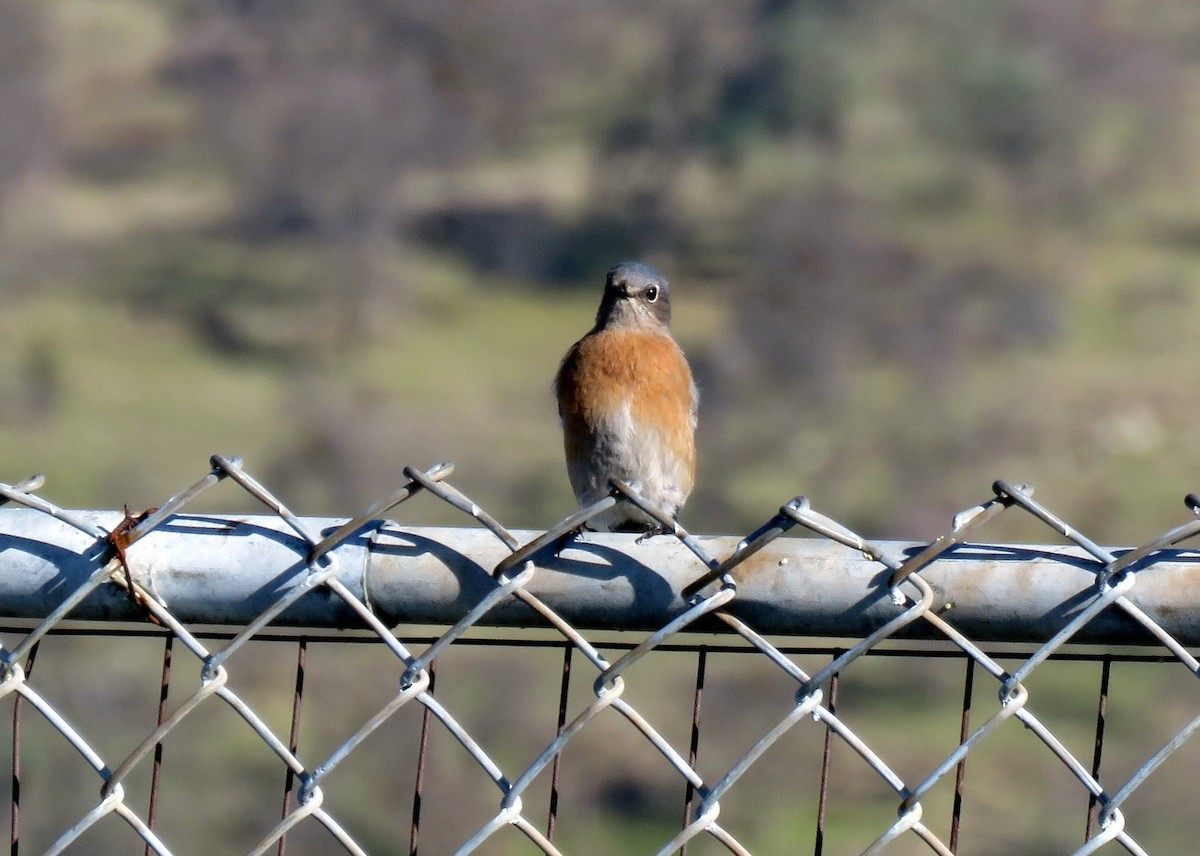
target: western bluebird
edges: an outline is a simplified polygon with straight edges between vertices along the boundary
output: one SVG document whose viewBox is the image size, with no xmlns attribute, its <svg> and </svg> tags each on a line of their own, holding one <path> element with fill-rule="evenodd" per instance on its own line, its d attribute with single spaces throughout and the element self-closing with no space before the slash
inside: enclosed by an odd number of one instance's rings
<svg viewBox="0 0 1200 856">
<path fill-rule="evenodd" d="M 609 270 L 594 327 L 567 351 L 554 382 L 564 435 L 564 448 L 570 483 L 582 507 L 606 497 L 612 477 L 637 484 L 643 497 L 674 518 L 686 500 L 695 480 L 695 434 L 698 394 L 687 360 L 670 333 L 670 301 L 668 281 L 644 263 L 624 262 Z M 588 527 L 601 531 L 613 531 L 621 528 L 659 530 L 660 524 L 629 502 L 622 502 L 589 520 Z"/>
</svg>

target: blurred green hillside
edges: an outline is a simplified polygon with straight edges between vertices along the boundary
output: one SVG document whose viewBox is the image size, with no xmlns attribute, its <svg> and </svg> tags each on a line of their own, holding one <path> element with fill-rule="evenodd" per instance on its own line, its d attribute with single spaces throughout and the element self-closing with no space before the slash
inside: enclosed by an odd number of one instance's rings
<svg viewBox="0 0 1200 856">
<path fill-rule="evenodd" d="M 941 532 L 952 512 L 984 498 L 994 477 L 1030 481 L 1066 517 L 1105 541 L 1139 540 L 1174 521 L 1195 472 L 1193 368 L 1200 249 L 1197 159 L 1200 12 L 1187 2 L 884 2 L 588 3 L 249 3 L 56 0 L 45 4 L 0 3 L 0 296 L 0 454 L 10 479 L 45 470 L 51 497 L 79 506 L 153 505 L 203 471 L 210 452 L 237 454 L 304 512 L 351 513 L 399 484 L 403 465 L 454 459 L 461 484 L 510 525 L 546 526 L 570 510 L 548 385 L 561 352 L 589 326 L 603 273 L 616 259 L 645 257 L 676 283 L 677 328 L 702 382 L 701 479 L 684 521 L 697 530 L 743 531 L 797 492 L 874 536 L 925 537 Z"/>
<path fill-rule="evenodd" d="M 924 539 L 943 533 L 954 513 L 989 497 L 992 480 L 1031 481 L 1048 505 L 1099 543 L 1141 543 L 1184 518 L 1183 495 L 1200 488 L 1200 397 L 1194 381 L 1200 346 L 1200 5 L 1190 0 L 758 0 L 631 2 L 268 0 L 0 0 L 0 482 L 45 472 L 47 498 L 72 507 L 154 506 L 207 471 L 209 454 L 242 455 L 249 470 L 302 514 L 354 515 L 404 482 L 403 466 L 455 461 L 453 482 L 509 527 L 547 527 L 573 510 L 549 384 L 563 351 L 591 325 L 604 272 L 622 258 L 644 258 L 672 279 L 675 328 L 702 386 L 699 482 L 682 520 L 694 532 L 746 533 L 797 493 L 867 536 Z M 628 797 L 645 748 L 602 732 L 566 773 L 578 807 L 602 809 L 563 833 L 575 852 L 642 852 L 679 821 L 678 779 Z M 958 676 L 924 663 L 903 683 L 888 666 L 856 666 L 847 697 L 877 698 L 878 732 L 925 750 L 935 701 L 949 752 L 957 735 Z M 720 665 L 708 690 L 706 776 L 751 744 L 794 699 L 751 666 Z M 57 702 L 96 731 L 148 717 L 157 700 L 156 663 L 112 658 L 145 679 L 145 698 L 81 664 L 75 640 L 52 639 L 44 674 L 67 674 Z M 782 754 L 760 765 L 724 811 L 765 852 L 789 852 L 812 836 L 812 818 L 796 810 L 797 758 Z M 455 645 L 437 692 L 481 730 L 503 719 L 482 702 L 527 680 L 554 708 L 559 651 L 536 677 Z M 1009 822 L 1019 788 L 982 787 L 973 806 L 983 854 L 1032 853 L 1030 841 L 1082 840 L 1061 818 L 1084 807 L 1065 784 L 1022 829 Z M 895 796 L 872 778 L 835 781 L 831 850 L 894 816 Z M 315 689 L 362 720 L 380 707 L 355 680 L 397 668 L 374 649 L 314 670 Z M 1040 710 L 1086 754 L 1094 711 L 1068 692 L 1084 678 L 1049 667 L 1038 675 L 1064 692 Z M 659 700 L 685 746 L 692 662 L 642 673 L 641 699 Z M 283 692 L 261 701 L 283 734 L 292 660 L 257 652 L 236 676 Z M 389 842 L 393 828 L 372 826 L 409 795 L 369 793 L 369 783 L 336 791 L 336 808 Z M 247 750 L 196 722 L 205 739 L 168 748 L 237 780 Z M 430 805 L 430 853 L 457 846 L 460 805 Z M 1166 812 L 1140 828 L 1167 852 L 1186 852 L 1188 831 Z M 1137 700 L 1176 688 L 1167 669 L 1120 684 Z M 243 820 L 234 805 L 221 841 L 255 841 L 270 819 Z M 1006 517 L 985 537 L 1049 541 L 1047 530 Z M 405 523 L 463 522 L 430 500 L 401 508 Z M 1030 777 L 1007 750 L 1028 735 L 1010 730 L 989 746 L 999 767 Z M 214 490 L 201 501 L 220 512 L 253 507 L 237 490 Z M 456 787 L 472 773 L 450 752 L 435 772 Z M 495 811 L 490 781 L 466 800 L 482 819 Z M 545 729 L 502 751 L 535 753 L 554 726 Z M 255 767 L 265 790 L 278 788 L 274 758 Z M 356 758 L 384 778 L 395 755 Z M 1152 798 L 1169 808 L 1187 769 Z M 1138 722 L 1115 721 L 1118 738 L 1142 730 Z M 42 794 L 60 787 L 46 761 Z M 185 818 L 178 836 L 203 841 Z M 1167 740 L 1180 723 L 1153 723 Z"/>
</svg>

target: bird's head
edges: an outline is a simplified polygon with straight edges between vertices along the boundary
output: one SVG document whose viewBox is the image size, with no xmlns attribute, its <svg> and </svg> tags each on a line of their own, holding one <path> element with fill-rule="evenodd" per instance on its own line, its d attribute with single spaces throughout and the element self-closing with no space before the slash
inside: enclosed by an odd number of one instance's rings
<svg viewBox="0 0 1200 856">
<path fill-rule="evenodd" d="M 613 267 L 607 274 L 603 296 L 597 315 L 596 328 L 628 330 L 651 330 L 668 328 L 671 315 L 668 281 L 653 269 L 639 262 L 623 262 Z"/>
</svg>

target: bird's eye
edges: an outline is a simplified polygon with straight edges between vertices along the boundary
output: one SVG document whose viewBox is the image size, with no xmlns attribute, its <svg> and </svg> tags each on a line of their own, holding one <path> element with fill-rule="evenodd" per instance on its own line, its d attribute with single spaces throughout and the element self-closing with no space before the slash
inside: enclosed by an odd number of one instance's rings
<svg viewBox="0 0 1200 856">
<path fill-rule="evenodd" d="M 659 290 L 657 286 L 652 285 L 647 288 L 645 292 L 645 299 L 650 303 L 656 302 L 659 296 Z"/>
</svg>

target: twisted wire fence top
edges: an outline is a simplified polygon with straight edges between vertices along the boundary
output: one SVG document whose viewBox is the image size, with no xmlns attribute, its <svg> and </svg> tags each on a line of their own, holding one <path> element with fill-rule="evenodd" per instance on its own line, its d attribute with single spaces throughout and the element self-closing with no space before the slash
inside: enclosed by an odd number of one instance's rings
<svg viewBox="0 0 1200 856">
<path fill-rule="evenodd" d="M 765 756 L 779 751 L 794 730 L 819 728 L 829 748 L 852 752 L 864 773 L 894 793 L 896 812 L 861 853 L 957 852 L 958 808 L 948 837 L 924 816 L 929 792 L 950 782 L 960 794 L 966 759 L 1011 719 L 1021 723 L 1091 803 L 1094 821 L 1076 852 L 1146 852 L 1122 810 L 1129 798 L 1187 743 L 1200 723 L 1200 709 L 1162 745 L 1145 751 L 1129 773 L 1100 777 L 1100 753 L 1083 760 L 1035 712 L 1028 678 L 1074 642 L 1113 641 L 1153 645 L 1178 668 L 1179 680 L 1195 679 L 1200 665 L 1186 647 L 1200 639 L 1198 557 L 1179 546 L 1200 531 L 1195 515 L 1144 545 L 1118 550 L 1100 546 L 1034 499 L 1031 487 L 997 482 L 982 503 L 957 515 L 947 533 L 931 543 L 871 542 L 796 497 L 743 539 L 695 536 L 642 498 L 634 486 L 614 481 L 610 495 L 545 532 L 512 532 L 447 481 L 453 467 L 405 468 L 406 484 L 353 519 L 300 518 L 235 459 L 216 456 L 197 482 L 146 513 L 63 510 L 38 495 L 41 478 L 0 485 L 0 585 L 0 612 L 35 622 L 0 652 L 0 694 L 30 705 L 95 771 L 98 799 L 43 852 L 63 853 L 109 815 L 122 819 L 151 853 L 190 853 L 188 842 L 160 839 L 154 810 L 136 807 L 124 788 L 132 774 L 151 765 L 158 780 L 161 745 L 195 717 L 223 705 L 271 752 L 288 781 L 281 817 L 247 852 L 283 852 L 289 833 L 302 823 L 322 826 L 340 853 L 379 853 L 325 803 L 329 776 L 404 708 L 421 710 L 423 745 L 430 728 L 449 734 L 495 791 L 495 811 L 484 824 L 461 829 L 456 853 L 486 852 L 503 831 L 517 829 L 536 853 L 556 854 L 554 812 L 544 828 L 528 799 L 536 783 L 552 782 L 552 804 L 564 751 L 581 745 L 597 717 L 618 715 L 687 792 L 687 813 L 677 832 L 646 851 L 667 854 L 703 844 L 706 852 L 750 853 L 743 831 L 722 822 L 722 801 Z M 40 641 L 77 618 L 145 620 L 199 665 L 199 680 L 184 700 L 161 704 L 156 724 L 123 754 L 103 754 L 88 737 L 88 723 L 70 722 L 34 685 L 31 663 Z M 370 716 L 347 727 L 323 755 L 298 751 L 298 700 L 290 734 L 282 734 L 230 680 L 234 655 L 281 624 L 364 628 L 391 655 L 394 692 Z M 568 658 L 584 659 L 593 688 L 585 702 L 572 701 L 564 683 L 556 731 L 535 754 L 517 761 L 467 724 L 433 686 L 436 659 L 475 628 L 495 625 L 538 626 L 561 640 Z M 692 633 L 718 631 L 737 639 L 792 688 L 789 708 L 713 775 L 699 772 L 696 737 L 683 745 L 663 728 L 628 682 L 644 658 Z M 892 639 L 935 638 L 969 663 L 967 701 L 977 670 L 993 698 L 963 718 L 958 743 L 908 775 L 835 701 L 839 677 Z M 1058 546 L 987 545 L 974 540 L 999 514 L 1027 513 L 1053 531 Z M 471 517 L 468 529 L 409 528 L 381 519 L 423 492 Z M 664 525 L 667 536 L 574 534 L 616 502 L 633 502 Z M 249 517 L 190 514 L 187 505 L 220 483 L 232 483 L 262 503 L 267 514 Z M 831 660 L 810 673 L 776 637 L 783 634 L 851 637 Z M 998 640 L 1036 641 L 1016 662 L 1003 664 L 982 645 Z M 616 657 L 587 633 L 597 628 L 638 632 Z M 404 635 L 412 622 L 446 627 L 430 639 Z M 693 728 L 698 728 L 704 658 L 694 699 Z M 202 631 L 213 623 L 237 628 L 215 636 Z M 305 670 L 302 643 L 296 699 Z M 416 809 L 409 852 L 416 851 Z M 779 539 L 791 531 L 818 537 Z"/>
</svg>

